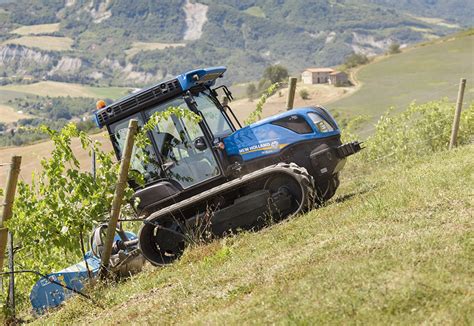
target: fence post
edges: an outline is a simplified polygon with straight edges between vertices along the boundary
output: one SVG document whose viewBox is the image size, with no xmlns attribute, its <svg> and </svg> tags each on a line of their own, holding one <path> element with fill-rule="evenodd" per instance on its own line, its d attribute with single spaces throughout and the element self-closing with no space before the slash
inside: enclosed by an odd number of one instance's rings
<svg viewBox="0 0 474 326">
<path fill-rule="evenodd" d="M 289 110 L 293 109 L 295 94 L 297 79 L 296 77 L 290 77 L 289 80 L 289 87 L 287 101 L 287 110 Z"/>
<path fill-rule="evenodd" d="M 456 147 L 457 143 L 457 138 L 460 120 L 462 108 L 464 93 L 465 88 L 466 84 L 466 80 L 465 78 L 461 78 L 459 88 L 455 113 L 452 127 L 452 131 L 450 140 L 449 147 L 450 150 L 455 147 Z"/>
<path fill-rule="evenodd" d="M 14 250 L 13 235 L 10 231 L 8 234 L 8 240 L 9 262 L 9 269 L 10 273 L 8 293 L 8 312 L 10 316 L 8 316 L 14 320 L 15 320 L 16 316 L 15 297 L 15 290 L 14 257 Z"/>
<path fill-rule="evenodd" d="M 5 194 L 3 208 L 3 213 L 0 219 L 0 271 L 3 271 L 3 267 L 8 234 L 8 229 L 4 227 L 4 223 L 9 220 L 12 216 L 13 210 L 13 206 L 17 183 L 20 170 L 21 162 L 21 156 L 13 156 L 11 162 L 9 174 L 7 181 L 7 185 L 5 190 Z"/>
<path fill-rule="evenodd" d="M 94 148 L 92 150 L 91 161 L 91 165 L 92 175 L 95 182 L 96 179 L 96 153 Z"/>
<path fill-rule="evenodd" d="M 110 257 L 121 207 L 127 181 L 129 168 L 131 159 L 135 136 L 138 128 L 138 120 L 132 119 L 129 123 L 128 130 L 125 142 L 125 147 L 122 156 L 120 165 L 119 176 L 113 199 L 110 219 L 108 225 L 106 239 L 101 257 L 101 267 L 99 273 L 99 277 L 104 278 L 107 276 Z"/>
</svg>

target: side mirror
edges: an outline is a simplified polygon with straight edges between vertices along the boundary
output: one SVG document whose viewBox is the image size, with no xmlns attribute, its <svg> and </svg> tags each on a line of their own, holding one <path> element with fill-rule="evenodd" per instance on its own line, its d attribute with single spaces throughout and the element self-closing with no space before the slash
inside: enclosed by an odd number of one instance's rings
<svg viewBox="0 0 474 326">
<path fill-rule="evenodd" d="M 194 140 L 194 146 L 197 150 L 201 151 L 205 151 L 203 150 L 207 149 L 207 146 L 205 142 L 203 137 L 199 137 Z"/>
</svg>

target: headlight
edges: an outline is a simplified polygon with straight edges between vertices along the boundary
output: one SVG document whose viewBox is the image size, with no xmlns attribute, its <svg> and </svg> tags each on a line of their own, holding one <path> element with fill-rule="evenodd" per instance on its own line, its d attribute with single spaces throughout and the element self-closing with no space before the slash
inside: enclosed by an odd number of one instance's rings
<svg viewBox="0 0 474 326">
<path fill-rule="evenodd" d="M 324 133 L 334 131 L 334 129 L 330 124 L 317 114 L 315 113 L 309 113 L 308 115 L 316 127 L 319 131 L 319 132 Z"/>
</svg>

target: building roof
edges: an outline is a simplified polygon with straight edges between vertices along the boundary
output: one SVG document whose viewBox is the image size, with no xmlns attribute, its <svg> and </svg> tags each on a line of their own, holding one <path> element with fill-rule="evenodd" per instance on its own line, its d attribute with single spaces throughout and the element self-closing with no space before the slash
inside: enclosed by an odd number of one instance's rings
<svg viewBox="0 0 474 326">
<path fill-rule="evenodd" d="M 333 75 L 346 74 L 345 72 L 337 71 L 332 71 L 334 72 L 330 73 L 330 75 Z"/>
<path fill-rule="evenodd" d="M 315 72 L 325 72 L 330 73 L 334 72 L 334 69 L 328 68 L 308 68 L 304 71 Z"/>
</svg>

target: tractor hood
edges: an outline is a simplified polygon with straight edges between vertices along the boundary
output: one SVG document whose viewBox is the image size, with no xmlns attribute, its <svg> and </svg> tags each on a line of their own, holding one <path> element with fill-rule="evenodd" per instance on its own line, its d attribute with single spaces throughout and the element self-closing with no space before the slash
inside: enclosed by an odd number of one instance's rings
<svg viewBox="0 0 474 326">
<path fill-rule="evenodd" d="M 242 161 L 246 161 L 277 153 L 286 147 L 297 143 L 318 138 L 325 138 L 340 134 L 340 131 L 333 117 L 322 107 L 308 107 L 295 109 L 270 117 L 249 125 L 235 132 L 224 139 L 226 152 L 229 157 L 236 156 L 240 156 Z M 328 123 L 332 130 L 321 131 L 313 122 L 309 115 L 310 113 L 317 114 L 320 118 Z"/>
</svg>

